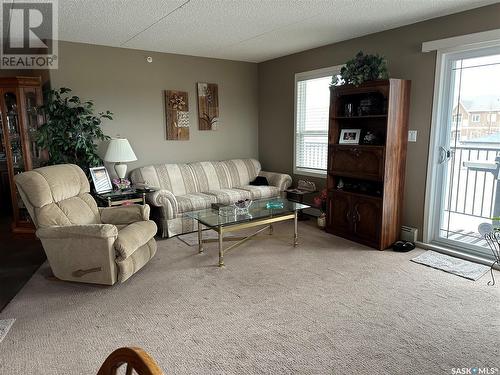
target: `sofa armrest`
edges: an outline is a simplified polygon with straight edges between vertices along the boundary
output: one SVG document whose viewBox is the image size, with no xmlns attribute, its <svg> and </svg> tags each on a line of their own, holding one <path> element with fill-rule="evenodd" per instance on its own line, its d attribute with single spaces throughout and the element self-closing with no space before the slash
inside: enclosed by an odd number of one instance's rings
<svg viewBox="0 0 500 375">
<path fill-rule="evenodd" d="M 146 194 L 146 196 L 148 203 L 154 206 L 158 207 L 162 207 L 165 213 L 165 218 L 170 219 L 175 218 L 178 211 L 178 205 L 177 200 L 173 193 L 165 189 L 161 189 L 154 192 Z"/>
<path fill-rule="evenodd" d="M 284 191 L 290 187 L 292 183 L 292 179 L 290 175 L 286 174 L 271 172 L 261 171 L 258 176 L 261 176 L 266 177 L 270 185 L 274 186 L 279 188 L 280 191 Z"/>
<path fill-rule="evenodd" d="M 104 239 L 109 238 L 116 238 L 118 235 L 118 230 L 115 225 L 107 224 L 90 224 L 86 225 L 58 226 L 37 229 L 36 236 L 41 239 L 61 239 L 89 237 L 90 238 L 100 238 Z"/>
<path fill-rule="evenodd" d="M 150 213 L 150 209 L 149 205 L 126 205 L 128 206 L 123 206 L 100 208 L 99 209 L 101 221 L 104 224 L 124 225 L 129 224 L 136 222 L 145 221 L 149 220 Z"/>
</svg>

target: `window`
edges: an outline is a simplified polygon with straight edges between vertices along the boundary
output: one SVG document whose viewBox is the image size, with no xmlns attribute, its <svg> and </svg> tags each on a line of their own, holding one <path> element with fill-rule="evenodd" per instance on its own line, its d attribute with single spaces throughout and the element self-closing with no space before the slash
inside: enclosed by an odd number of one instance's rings
<svg viewBox="0 0 500 375">
<path fill-rule="evenodd" d="M 473 114 L 472 117 L 471 121 L 475 123 L 481 122 L 480 121 L 480 114 Z"/>
<path fill-rule="evenodd" d="M 325 175 L 327 166 L 328 134 L 330 92 L 329 88 L 333 76 L 339 74 L 341 66 L 295 74 L 295 144 L 294 173 L 305 175 Z"/>
<path fill-rule="evenodd" d="M 497 121 L 497 117 L 496 113 L 492 113 L 491 115 L 490 113 L 490 121 L 491 123 L 495 123 Z"/>
<path fill-rule="evenodd" d="M 452 122 L 455 124 L 461 124 L 462 120 L 462 114 L 460 113 L 461 114 L 455 115 L 453 117 Z"/>
</svg>

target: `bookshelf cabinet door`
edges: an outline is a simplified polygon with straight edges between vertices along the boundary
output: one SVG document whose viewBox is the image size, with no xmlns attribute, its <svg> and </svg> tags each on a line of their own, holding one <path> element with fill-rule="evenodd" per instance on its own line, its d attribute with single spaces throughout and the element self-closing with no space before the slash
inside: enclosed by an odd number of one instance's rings
<svg viewBox="0 0 500 375">
<path fill-rule="evenodd" d="M 353 197 L 352 206 L 353 234 L 363 240 L 374 244 L 378 244 L 380 239 L 382 208 L 381 200 L 377 198 Z"/>
<path fill-rule="evenodd" d="M 327 205 L 327 213 L 328 227 L 329 231 L 337 233 L 345 234 L 349 234 L 351 231 L 351 197 L 347 194 L 340 192 L 330 192 L 329 195 Z"/>
</svg>

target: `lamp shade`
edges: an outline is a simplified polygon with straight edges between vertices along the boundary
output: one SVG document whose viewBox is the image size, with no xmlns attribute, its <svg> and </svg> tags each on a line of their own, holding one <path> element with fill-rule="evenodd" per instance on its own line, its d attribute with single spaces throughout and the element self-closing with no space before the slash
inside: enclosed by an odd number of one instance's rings
<svg viewBox="0 0 500 375">
<path fill-rule="evenodd" d="M 137 158 L 129 143 L 127 139 L 123 138 L 115 138 L 110 140 L 106 153 L 103 159 L 108 162 L 113 162 L 117 163 L 122 162 L 129 162 L 136 161 Z"/>
</svg>

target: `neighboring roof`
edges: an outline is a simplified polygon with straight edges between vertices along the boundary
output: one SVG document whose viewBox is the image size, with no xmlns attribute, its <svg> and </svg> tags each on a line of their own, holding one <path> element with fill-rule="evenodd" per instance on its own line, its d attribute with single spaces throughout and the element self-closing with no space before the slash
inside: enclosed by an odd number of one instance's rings
<svg viewBox="0 0 500 375">
<path fill-rule="evenodd" d="M 466 99 L 460 101 L 467 112 L 481 112 L 500 111 L 500 96 L 490 95 L 480 96 L 470 99 Z"/>
<path fill-rule="evenodd" d="M 488 135 L 462 141 L 464 143 L 500 143 L 500 132 L 496 132 Z"/>
</svg>

